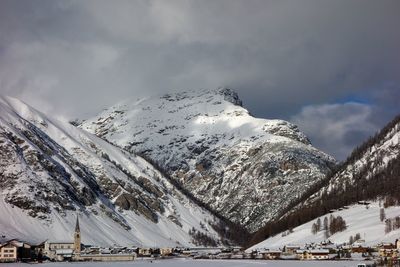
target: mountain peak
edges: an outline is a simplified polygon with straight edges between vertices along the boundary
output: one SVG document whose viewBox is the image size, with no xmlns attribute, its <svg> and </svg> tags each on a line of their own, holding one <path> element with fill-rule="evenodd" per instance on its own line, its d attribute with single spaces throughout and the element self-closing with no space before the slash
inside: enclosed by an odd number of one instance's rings
<svg viewBox="0 0 400 267">
<path fill-rule="evenodd" d="M 235 105 L 242 106 L 242 101 L 239 97 L 236 91 L 233 90 L 229 88 L 221 87 L 217 89 L 218 93 L 224 96 L 224 100 L 225 100 Z"/>
<path fill-rule="evenodd" d="M 238 94 L 230 88 L 219 88 L 211 90 L 196 90 L 167 94 L 160 97 L 151 97 L 137 101 L 115 106 L 84 122 L 81 127 L 129 151 L 143 155 L 158 165 L 185 188 L 199 199 L 228 218 L 253 230 L 276 216 L 283 206 L 282 201 L 288 203 L 299 195 L 303 189 L 322 178 L 335 162 L 333 158 L 311 146 L 307 138 L 294 124 L 281 120 L 269 120 L 254 117 L 244 108 Z M 268 206 L 259 207 L 258 202 L 269 202 Z M 283 195 L 287 196 L 282 200 Z"/>
<path fill-rule="evenodd" d="M 176 101 L 180 101 L 185 99 L 202 98 L 210 99 L 217 96 L 222 96 L 222 99 L 233 104 L 238 106 L 242 106 L 242 102 L 238 94 L 235 90 L 225 87 L 220 87 L 216 89 L 204 89 L 186 90 L 174 92 L 164 94 L 159 98 L 164 99 L 172 102 Z"/>
</svg>

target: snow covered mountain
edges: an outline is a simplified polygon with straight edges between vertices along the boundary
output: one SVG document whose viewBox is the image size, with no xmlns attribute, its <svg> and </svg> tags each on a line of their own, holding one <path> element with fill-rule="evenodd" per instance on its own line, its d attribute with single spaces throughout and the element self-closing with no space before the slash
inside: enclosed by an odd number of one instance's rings
<svg viewBox="0 0 400 267">
<path fill-rule="evenodd" d="M 394 218 L 399 216 L 400 197 L 398 193 L 400 186 L 400 116 L 398 116 L 379 132 L 353 151 L 347 160 L 339 166 L 337 170 L 307 192 L 298 202 L 293 209 L 279 220 L 264 227 L 253 237 L 253 244 L 259 242 L 267 237 L 267 239 L 256 246 L 260 247 L 268 245 L 280 245 L 284 243 L 301 242 L 312 242 L 321 241 L 322 234 L 315 235 L 311 233 L 311 226 L 317 217 L 321 218 L 330 213 L 343 215 L 349 229 L 329 237 L 332 240 L 340 242 L 347 241 L 351 235 L 358 233 L 370 243 L 388 240 L 393 241 L 394 236 L 400 234 L 399 227 L 395 221 L 400 219 Z M 372 202 L 368 209 L 353 204 L 366 201 Z M 292 233 L 284 237 L 278 232 L 285 232 L 290 228 L 294 228 Z M 386 213 L 386 218 L 380 219 L 380 212 Z M 395 231 L 384 232 L 395 227 Z"/>
<path fill-rule="evenodd" d="M 396 161 L 400 155 L 400 116 L 398 116 L 381 130 L 379 133 L 369 139 L 361 146 L 355 149 L 346 161 L 346 162 L 342 164 L 332 177 L 328 177 L 329 183 L 314 194 L 304 204 L 313 203 L 319 200 L 325 195 L 329 195 L 333 193 L 344 193 L 350 189 L 357 187 L 361 187 L 365 184 L 371 182 L 376 175 L 385 171 L 390 163 Z"/>
<path fill-rule="evenodd" d="M 202 90 L 182 92 L 132 101 L 127 100 L 104 111 L 96 117 L 83 122 L 80 127 L 126 150 L 140 154 L 159 166 L 196 197 L 230 220 L 245 226 L 251 231 L 255 231 L 267 222 L 276 218 L 310 186 L 321 180 L 335 163 L 333 158 L 314 148 L 304 134 L 296 126 L 284 121 L 253 118 L 246 109 L 242 107 L 242 102 L 234 91 L 226 88 L 220 88 L 216 90 Z"/>
<path fill-rule="evenodd" d="M 219 243 L 220 237 L 211 225 L 221 223 L 212 214 L 194 203 L 175 187 L 159 172 L 143 158 L 127 152 L 93 135 L 73 126 L 67 122 L 60 122 L 47 116 L 16 99 L 7 97 L 0 97 L 0 235 L 9 238 L 18 238 L 38 243 L 47 239 L 58 240 L 72 240 L 74 225 L 78 213 L 80 217 L 82 236 L 82 242 L 87 244 L 108 245 L 114 244 L 148 246 L 195 246 L 193 240 L 194 232 L 204 240 L 212 239 Z"/>
</svg>

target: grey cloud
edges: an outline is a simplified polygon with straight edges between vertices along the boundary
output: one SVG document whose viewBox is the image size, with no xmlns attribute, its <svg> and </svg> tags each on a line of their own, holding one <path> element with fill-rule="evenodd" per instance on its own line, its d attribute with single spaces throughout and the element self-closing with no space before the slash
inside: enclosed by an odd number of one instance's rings
<svg viewBox="0 0 400 267">
<path fill-rule="evenodd" d="M 276 0 L 166 1 L 123 0 L 109 1 L 102 0 L 70 1 L 49 0 L 35 1 L 11 1 L 5 0 L 0 2 L 0 93 L 20 97 L 43 110 L 69 117 L 88 116 L 126 97 L 134 98 L 176 90 L 230 86 L 238 91 L 246 106 L 256 116 L 288 119 L 300 112 L 303 106 L 330 103 L 350 95 L 365 95 L 370 97 L 376 106 L 369 117 L 369 122 L 380 125 L 400 110 L 395 104 L 390 104 L 390 111 L 385 110 L 393 96 L 398 96 L 400 80 L 400 37 L 398 33 L 400 2 L 395 0 L 337 1 L 304 0 L 298 1 Z"/>
<path fill-rule="evenodd" d="M 334 157 L 340 160 L 344 160 L 356 145 L 360 145 L 362 141 L 372 134 L 380 128 L 369 120 L 374 108 L 368 105 L 356 103 L 345 103 L 343 104 L 329 104 L 308 106 L 303 108 L 300 113 L 290 119 L 299 126 L 310 138 L 315 146 L 325 151 L 329 151 Z"/>
</svg>

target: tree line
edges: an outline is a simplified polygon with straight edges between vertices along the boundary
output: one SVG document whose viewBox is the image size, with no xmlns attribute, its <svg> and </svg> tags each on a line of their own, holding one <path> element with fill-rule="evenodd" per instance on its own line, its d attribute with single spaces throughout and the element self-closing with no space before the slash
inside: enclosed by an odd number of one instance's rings
<svg viewBox="0 0 400 267">
<path fill-rule="evenodd" d="M 324 231 L 324 235 L 326 239 L 327 238 L 335 233 L 343 231 L 347 229 L 346 223 L 344 219 L 340 216 L 334 217 L 336 216 L 331 215 L 329 219 L 329 221 L 327 216 L 324 217 L 323 226 L 321 224 L 321 220 L 319 217 L 316 222 L 312 224 L 311 231 L 314 235 L 321 231 Z"/>
</svg>

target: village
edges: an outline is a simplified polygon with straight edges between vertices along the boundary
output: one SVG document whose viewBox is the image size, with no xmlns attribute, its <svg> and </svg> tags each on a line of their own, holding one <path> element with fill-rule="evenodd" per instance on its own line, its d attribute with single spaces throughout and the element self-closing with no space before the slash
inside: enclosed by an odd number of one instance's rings
<svg viewBox="0 0 400 267">
<path fill-rule="evenodd" d="M 73 241 L 55 241 L 47 240 L 39 244 L 32 244 L 16 239 L 8 240 L 0 239 L 0 262 L 29 262 L 62 261 L 100 261 L 104 262 L 121 261 L 133 261 L 138 258 L 146 259 L 166 259 L 182 257 L 196 259 L 229 259 L 282 260 L 355 260 L 362 261 L 367 260 L 376 262 L 379 265 L 395 265 L 399 263 L 400 253 L 400 240 L 396 240 L 392 243 L 382 243 L 375 246 L 366 246 L 364 240 L 357 240 L 352 245 L 344 244 L 335 244 L 330 241 L 300 245 L 287 245 L 282 248 L 276 249 L 270 249 L 266 248 L 257 250 L 247 251 L 240 247 L 220 248 L 184 248 L 180 247 L 170 248 L 148 248 L 113 246 L 107 248 L 90 245 L 83 245 L 81 242 L 81 236 L 79 222 L 77 217 Z"/>
</svg>

